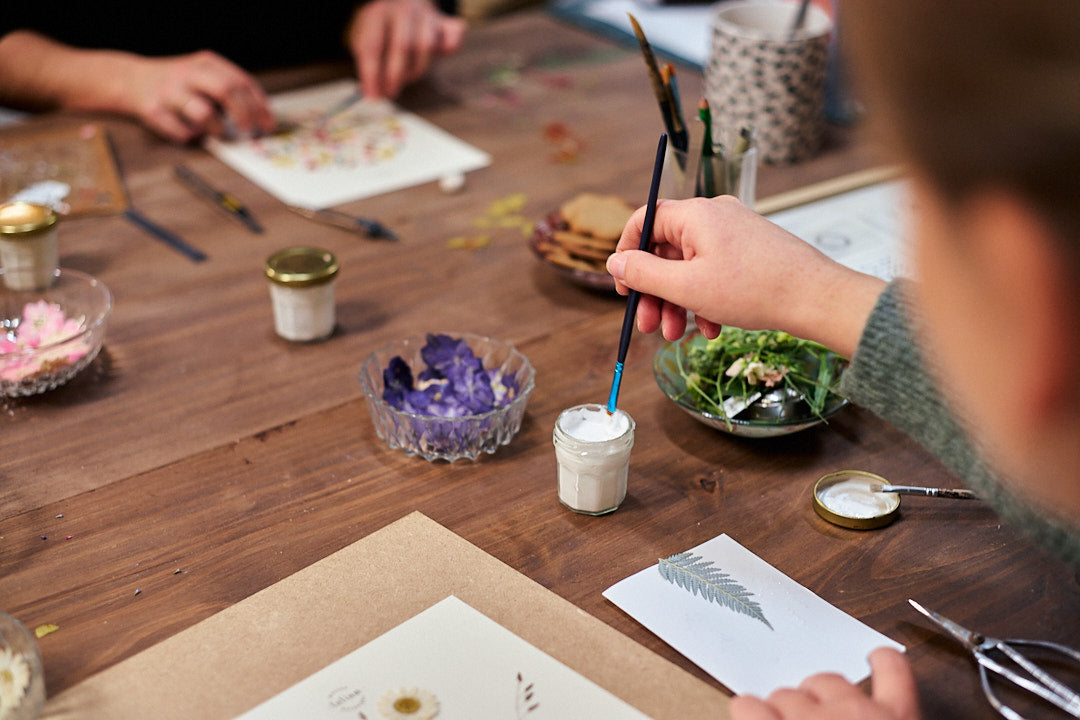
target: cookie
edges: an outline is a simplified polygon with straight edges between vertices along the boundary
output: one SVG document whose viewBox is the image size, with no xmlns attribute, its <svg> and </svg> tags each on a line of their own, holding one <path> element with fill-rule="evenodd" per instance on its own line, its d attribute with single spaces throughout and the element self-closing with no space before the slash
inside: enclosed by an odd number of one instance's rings
<svg viewBox="0 0 1080 720">
<path fill-rule="evenodd" d="M 634 210 L 631 206 L 618 196 L 585 192 L 578 195 L 561 206 L 560 212 L 570 229 L 577 233 L 607 240 L 617 240 Z"/>
</svg>

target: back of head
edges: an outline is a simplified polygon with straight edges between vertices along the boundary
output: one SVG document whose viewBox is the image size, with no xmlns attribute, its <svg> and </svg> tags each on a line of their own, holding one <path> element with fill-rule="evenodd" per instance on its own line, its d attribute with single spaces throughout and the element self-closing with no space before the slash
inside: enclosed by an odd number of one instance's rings
<svg viewBox="0 0 1080 720">
<path fill-rule="evenodd" d="M 851 50 L 851 67 L 872 119 L 909 160 L 947 197 L 956 200 L 980 189 L 992 188 L 1013 191 L 1038 208 L 1056 230 L 1075 260 L 1080 258 L 1080 3 L 1076 0 L 1031 0 L 993 4 L 982 0 L 842 0 L 840 10 L 842 40 Z"/>
</svg>

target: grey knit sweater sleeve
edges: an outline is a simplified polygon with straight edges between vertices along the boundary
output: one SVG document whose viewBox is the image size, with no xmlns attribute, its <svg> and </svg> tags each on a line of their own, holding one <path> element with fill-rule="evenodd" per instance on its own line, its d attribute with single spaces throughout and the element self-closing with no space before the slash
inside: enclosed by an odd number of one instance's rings
<svg viewBox="0 0 1080 720">
<path fill-rule="evenodd" d="M 852 402 L 870 410 L 908 434 L 935 455 L 1011 523 L 1072 565 L 1080 567 L 1080 527 L 1071 528 L 1049 521 L 1022 499 L 1010 493 L 986 466 L 950 411 L 933 381 L 912 329 L 920 321 L 906 299 L 906 281 L 891 282 L 880 297 L 864 330 L 850 366 L 842 378 L 840 389 Z"/>
</svg>

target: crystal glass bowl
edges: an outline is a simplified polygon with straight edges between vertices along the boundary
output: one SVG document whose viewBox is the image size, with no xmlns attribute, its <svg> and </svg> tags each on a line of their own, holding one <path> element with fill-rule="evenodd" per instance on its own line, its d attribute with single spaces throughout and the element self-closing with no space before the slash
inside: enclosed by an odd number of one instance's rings
<svg viewBox="0 0 1080 720">
<path fill-rule="evenodd" d="M 399 448 L 409 455 L 418 455 L 430 461 L 442 459 L 452 461 L 463 458 L 474 460 L 482 453 L 493 454 L 499 446 L 508 444 L 520 428 L 528 398 L 535 385 L 535 371 L 527 358 L 511 346 L 490 338 L 467 333 L 448 333 L 451 337 L 464 339 L 487 371 L 499 371 L 508 384 L 517 385 L 512 398 L 491 411 L 454 417 L 420 414 L 397 409 L 383 400 L 384 382 L 383 371 L 394 357 L 401 357 L 417 375 L 425 366 L 420 352 L 427 341 L 427 335 L 414 335 L 391 343 L 373 352 L 363 363 L 359 377 L 377 434 L 392 448 Z"/>
<path fill-rule="evenodd" d="M 0 709 L 0 716 L 5 720 L 34 720 L 41 715 L 45 699 L 44 673 L 35 637 L 15 618 L 0 611 Z"/>
<path fill-rule="evenodd" d="M 799 432 L 824 422 L 847 404 L 847 400 L 837 395 L 830 395 L 820 416 L 813 414 L 806 402 L 797 396 L 792 398 L 782 390 L 763 393 L 763 396 L 734 417 L 728 418 L 699 409 L 688 397 L 685 379 L 679 371 L 679 357 L 685 357 L 688 346 L 699 337 L 697 333 L 689 333 L 680 340 L 664 344 L 654 356 L 653 367 L 654 378 L 665 395 L 683 411 L 703 424 L 729 434 L 753 438 L 769 438 Z M 830 361 L 841 364 L 840 358 L 831 355 Z"/>
<path fill-rule="evenodd" d="M 48 289 L 15 291 L 0 286 L 0 396 L 12 397 L 33 395 L 53 389 L 67 382 L 90 363 L 100 352 L 112 303 L 111 293 L 103 283 L 82 272 L 62 268 L 55 271 L 55 280 Z"/>
</svg>

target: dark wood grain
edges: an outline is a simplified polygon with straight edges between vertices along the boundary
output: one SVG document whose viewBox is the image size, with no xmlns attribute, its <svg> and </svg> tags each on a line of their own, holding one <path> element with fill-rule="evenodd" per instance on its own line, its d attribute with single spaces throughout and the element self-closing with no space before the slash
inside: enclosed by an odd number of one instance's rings
<svg viewBox="0 0 1080 720">
<path fill-rule="evenodd" d="M 658 338 L 637 335 L 631 346 L 620 402 L 638 423 L 628 499 L 619 511 L 602 519 L 575 515 L 557 503 L 551 429 L 561 408 L 606 397 L 623 306 L 619 298 L 572 286 L 534 260 L 519 230 L 492 230 L 490 246 L 478 251 L 451 250 L 447 238 L 478 232 L 472 223 L 495 201 L 515 191 L 527 195 L 525 216 L 538 219 L 574 193 L 591 188 L 643 202 L 660 121 L 639 56 L 529 11 L 476 27 L 461 55 L 447 59 L 401 102 L 494 156 L 493 166 L 470 174 L 465 192 L 447 196 L 430 184 L 354 203 L 344 209 L 379 218 L 402 236 L 398 244 L 376 243 L 307 222 L 204 152 L 164 144 L 132 125 L 104 118 L 42 117 L 40 124 L 105 121 L 116 147 L 135 206 L 209 254 L 209 261 L 195 265 L 117 216 L 65 222 L 61 230 L 62 264 L 96 274 L 114 291 L 115 304 L 102 357 L 68 386 L 37 398 L 6 402 L 0 415 L 4 452 L 0 470 L 0 606 L 30 625 L 57 623 L 61 630 L 40 640 L 50 693 L 56 693 L 240 600 L 416 509 L 700 678 L 708 677 L 604 599 L 600 591 L 662 557 L 726 532 L 777 568 L 850 614 L 909 646 L 927 717 L 986 716 L 989 712 L 968 659 L 906 608 L 909 596 L 988 632 L 1080 642 L 1076 573 L 1044 554 L 978 504 L 905 498 L 901 519 L 877 532 L 833 528 L 813 514 L 808 494 L 816 477 L 844 467 L 868 470 L 898 481 L 947 486 L 958 481 L 904 435 L 865 411 L 849 407 L 827 426 L 775 441 L 736 440 L 700 425 L 665 400 L 650 375 Z M 536 365 L 537 383 L 521 433 L 510 445 L 473 463 L 428 463 L 389 449 L 376 437 L 356 377 L 365 355 L 391 339 L 430 329 L 488 334 L 515 344 Z M 339 255 L 338 332 L 323 344 L 292 345 L 274 336 L 261 262 L 274 250 L 295 243 L 319 244 Z M 836 129 L 823 156 L 794 168 L 761 168 L 761 196 L 871 165 L 877 154 L 850 131 Z M 254 236 L 172 180 L 178 161 L 240 197 L 268 229 Z M 544 128 L 561 122 L 584 142 L 576 163 L 556 163 Z M 682 74 L 684 99 L 700 93 L 701 77 Z M 517 71 L 510 86 L 495 82 L 498 67 Z"/>
</svg>

